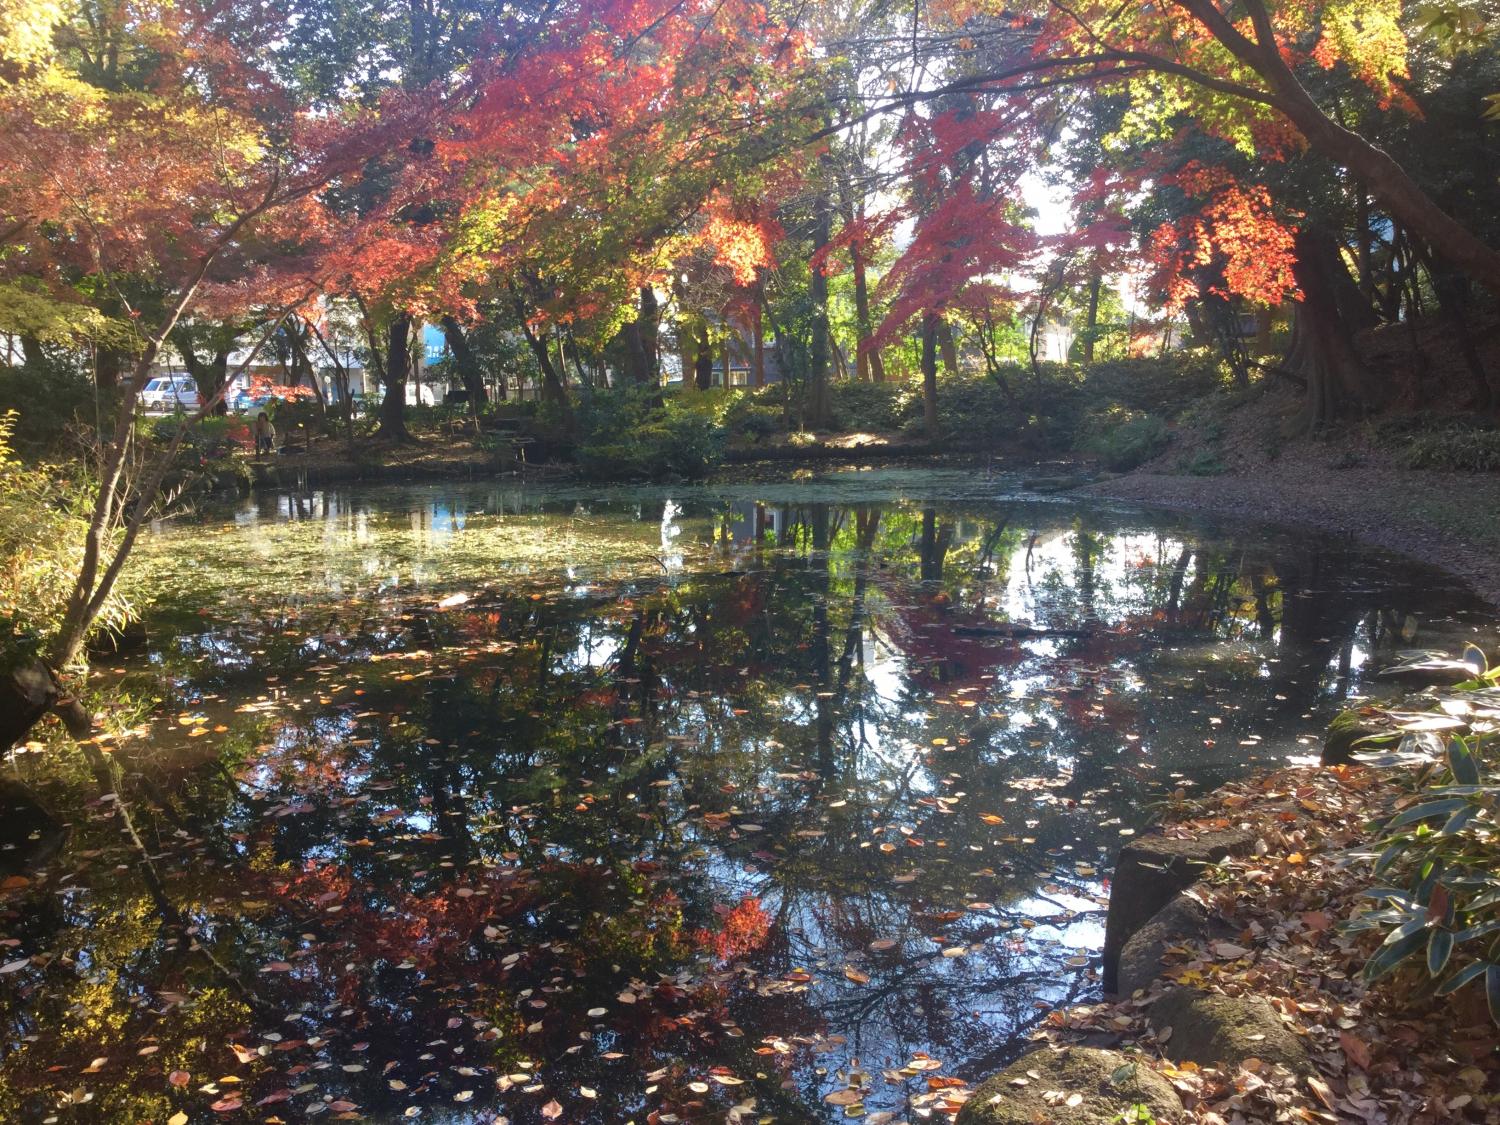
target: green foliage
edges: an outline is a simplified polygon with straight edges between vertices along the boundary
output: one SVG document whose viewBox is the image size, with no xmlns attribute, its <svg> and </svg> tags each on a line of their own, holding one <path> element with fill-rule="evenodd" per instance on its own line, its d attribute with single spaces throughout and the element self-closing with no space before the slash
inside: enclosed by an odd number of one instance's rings
<svg viewBox="0 0 1500 1125">
<path fill-rule="evenodd" d="M 610 393 L 593 395 L 580 406 L 577 416 L 579 438 L 574 460 L 590 475 L 610 479 L 656 479 L 671 478 L 702 479 L 722 462 L 726 432 L 720 420 L 732 405 L 731 392 L 683 392 L 665 399 L 646 388 L 618 388 Z"/>
<path fill-rule="evenodd" d="M 1106 468 L 1118 472 L 1129 471 L 1161 454 L 1171 442 L 1171 434 L 1167 422 L 1154 414 L 1133 414 L 1126 411 L 1115 411 L 1101 418 L 1096 418 L 1081 437 L 1077 447 L 1080 451 L 1097 455 Z"/>
<path fill-rule="evenodd" d="M 1219 451 L 1210 445 L 1199 449 L 1183 461 L 1182 470 L 1190 475 L 1199 476 L 1214 476 L 1221 475 L 1228 471 Z"/>
<path fill-rule="evenodd" d="M 783 412 L 781 407 L 764 401 L 763 395 L 752 392 L 738 396 L 725 414 L 724 424 L 729 440 L 757 443 L 780 431 L 782 427 Z"/>
<path fill-rule="evenodd" d="M 1396 459 L 1403 468 L 1475 472 L 1489 472 L 1500 470 L 1500 430 L 1459 423 L 1451 423 L 1437 428 L 1423 429 L 1410 434 L 1398 449 Z"/>
<path fill-rule="evenodd" d="M 48 356 L 16 367 L 0 367 L 0 415 L 13 410 L 16 418 L 11 441 L 15 450 L 29 457 L 44 457 L 60 452 L 70 428 L 81 422 L 92 425 L 95 419 L 95 399 L 92 383 L 76 364 Z"/>
<path fill-rule="evenodd" d="M 1493 1019 L 1500 1024 L 1500 785 L 1496 783 L 1492 744 L 1472 729 L 1445 742 L 1432 730 L 1409 730 L 1394 754 L 1367 760 L 1376 766 L 1423 760 L 1411 798 L 1383 825 L 1379 838 L 1355 857 L 1371 861 L 1379 883 L 1366 894 L 1379 905 L 1350 921 L 1350 931 L 1379 931 L 1385 938 L 1365 965 L 1365 977 L 1372 982 L 1402 969 L 1425 975 L 1426 987 L 1442 996 L 1482 981 Z M 1482 704 L 1500 684 L 1500 667 L 1489 669 L 1482 653 L 1471 645 L 1462 659 L 1477 675 L 1459 686 Z"/>
<path fill-rule="evenodd" d="M 1222 360 L 1205 349 L 1159 357 L 1137 357 L 1106 360 L 1090 365 L 1085 371 L 1084 386 L 1090 400 L 1112 403 L 1131 410 L 1173 418 L 1194 402 L 1228 385 L 1228 375 Z"/>
<path fill-rule="evenodd" d="M 831 429 L 842 432 L 888 432 L 898 429 L 913 413 L 913 407 L 920 408 L 909 385 L 887 381 L 879 383 L 842 380 L 830 385 Z"/>
<path fill-rule="evenodd" d="M 92 492 L 89 481 L 76 473 L 45 465 L 29 466 L 16 459 L 10 442 L 16 415 L 0 414 L 0 662 L 37 652 L 44 639 L 55 631 L 61 620 L 82 550 Z M 99 625 L 116 629 L 128 619 L 130 606 L 119 592 L 106 602 Z"/>
</svg>

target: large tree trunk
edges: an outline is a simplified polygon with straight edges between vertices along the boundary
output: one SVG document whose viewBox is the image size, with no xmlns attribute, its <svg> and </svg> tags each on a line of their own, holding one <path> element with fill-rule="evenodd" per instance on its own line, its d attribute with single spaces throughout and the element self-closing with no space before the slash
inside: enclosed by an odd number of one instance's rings
<svg viewBox="0 0 1500 1125">
<path fill-rule="evenodd" d="M 625 354 L 626 374 L 630 381 L 641 386 L 659 386 L 659 371 L 657 359 L 658 341 L 659 305 L 654 289 L 649 286 L 642 286 L 639 291 L 636 317 L 621 328 L 620 337 Z"/>
<path fill-rule="evenodd" d="M 409 313 L 399 311 L 394 317 L 388 330 L 387 355 L 382 376 L 384 391 L 378 414 L 380 436 L 393 441 L 406 442 L 411 438 L 405 422 L 405 404 L 407 384 L 411 369 L 410 338 L 412 319 Z"/>
<path fill-rule="evenodd" d="M 1284 367 L 1307 381 L 1306 423 L 1314 428 L 1326 425 L 1347 414 L 1366 411 L 1376 405 L 1376 389 L 1354 346 L 1354 326 L 1350 320 L 1362 303 L 1329 234 L 1311 226 L 1297 233 L 1294 273 L 1303 298 L 1296 308 L 1290 349 Z M 1355 302 L 1353 309 L 1346 294 L 1341 301 L 1341 290 L 1353 290 Z"/>
<path fill-rule="evenodd" d="M 450 315 L 444 315 L 440 322 L 449 348 L 452 353 L 455 367 L 468 394 L 471 408 L 476 412 L 488 402 L 488 395 L 479 364 L 459 323 Z"/>
<path fill-rule="evenodd" d="M 709 390 L 713 384 L 713 370 L 714 364 L 712 346 L 706 323 L 701 323 L 695 331 L 693 343 L 694 350 L 693 369 L 695 387 L 700 390 Z"/>
<path fill-rule="evenodd" d="M 923 383 L 924 426 L 927 437 L 931 440 L 936 440 L 938 436 L 937 389 L 936 375 L 937 359 L 938 316 L 933 312 L 924 313 L 921 329 L 921 367 Z"/>
</svg>

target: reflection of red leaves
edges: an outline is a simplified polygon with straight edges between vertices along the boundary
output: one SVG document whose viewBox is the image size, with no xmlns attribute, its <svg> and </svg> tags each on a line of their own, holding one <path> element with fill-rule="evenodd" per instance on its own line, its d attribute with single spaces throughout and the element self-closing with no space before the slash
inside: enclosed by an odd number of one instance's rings
<svg viewBox="0 0 1500 1125">
<path fill-rule="evenodd" d="M 722 918 L 722 925 L 718 931 L 699 930 L 694 936 L 695 942 L 701 947 L 712 950 L 720 960 L 728 961 L 743 957 L 761 947 L 769 934 L 770 919 L 757 897 L 747 896 L 732 908 L 721 906 L 715 908 Z"/>
</svg>

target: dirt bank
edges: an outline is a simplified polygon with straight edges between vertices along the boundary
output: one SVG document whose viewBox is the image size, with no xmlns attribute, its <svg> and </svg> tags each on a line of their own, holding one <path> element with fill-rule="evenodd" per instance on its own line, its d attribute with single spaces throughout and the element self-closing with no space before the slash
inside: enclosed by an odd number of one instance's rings
<svg viewBox="0 0 1500 1125">
<path fill-rule="evenodd" d="M 1351 423 L 1334 438 L 1284 439 L 1298 400 L 1285 393 L 1270 393 L 1242 406 L 1208 411 L 1179 429 L 1169 451 L 1131 474 L 1086 485 L 1079 492 L 1183 510 L 1199 510 L 1316 528 L 1417 558 L 1465 579 L 1485 599 L 1500 605 L 1500 474 L 1410 470 L 1400 467 L 1375 426 Z"/>
<path fill-rule="evenodd" d="M 1315 473 L 1291 465 L 1209 477 L 1143 472 L 1086 485 L 1080 492 L 1176 509 L 1209 511 L 1332 531 L 1428 562 L 1464 579 L 1486 600 L 1500 605 L 1500 481 L 1489 476 L 1416 472 L 1382 468 L 1363 468 Z"/>
</svg>

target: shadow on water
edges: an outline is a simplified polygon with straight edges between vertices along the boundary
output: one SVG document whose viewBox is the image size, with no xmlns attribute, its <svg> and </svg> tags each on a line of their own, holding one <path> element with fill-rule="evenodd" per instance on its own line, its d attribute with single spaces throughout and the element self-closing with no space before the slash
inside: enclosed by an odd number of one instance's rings
<svg viewBox="0 0 1500 1125">
<path fill-rule="evenodd" d="M 1094 993 L 1110 856 L 1163 796 L 1316 750 L 1323 725 L 1395 650 L 1493 635 L 1483 604 L 1428 570 L 1312 537 L 1007 494 L 1006 482 L 949 475 L 862 474 L 810 482 L 666 490 L 388 489 L 273 496 L 157 529 L 147 550 L 151 646 L 103 672 L 157 702 L 139 728 L 113 745 L 140 833 L 186 929 L 163 928 L 107 801 L 68 762 L 21 754 L 17 768 L 72 825 L 64 854 L 5 903 L 0 987 L 7 1000 L 0 1101 L 7 1120 L 214 1119 L 243 1105 L 259 1118 L 490 1121 L 723 1120 L 734 1106 L 789 1122 L 842 1118 L 825 1096 L 867 1073 L 866 1110 L 908 1117 L 938 1075 L 969 1078 L 1017 1053 L 1049 1005 Z"/>
</svg>

